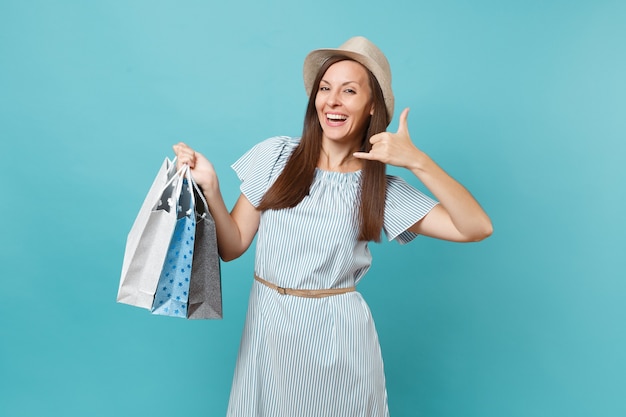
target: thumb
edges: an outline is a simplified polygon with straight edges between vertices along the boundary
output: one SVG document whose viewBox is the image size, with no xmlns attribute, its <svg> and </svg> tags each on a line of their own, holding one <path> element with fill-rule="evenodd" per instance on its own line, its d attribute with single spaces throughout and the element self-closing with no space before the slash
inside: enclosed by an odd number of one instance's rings
<svg viewBox="0 0 626 417">
<path fill-rule="evenodd" d="M 407 123 L 408 115 L 410 110 L 409 108 L 405 108 L 402 112 L 399 119 L 399 123 L 397 133 L 407 133 L 408 131 L 408 121 Z"/>
</svg>

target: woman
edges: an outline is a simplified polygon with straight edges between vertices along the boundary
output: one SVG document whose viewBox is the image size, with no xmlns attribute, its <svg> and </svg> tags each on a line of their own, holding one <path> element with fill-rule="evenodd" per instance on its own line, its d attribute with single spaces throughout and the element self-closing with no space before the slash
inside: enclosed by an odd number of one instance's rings
<svg viewBox="0 0 626 417">
<path fill-rule="evenodd" d="M 407 126 L 408 109 L 402 111 L 397 133 L 385 132 L 392 118 L 394 103 L 389 65 L 381 51 L 365 38 L 356 36 L 337 49 L 315 50 L 305 58 L 304 77 L 309 98 L 302 138 L 275 137 L 259 143 L 232 165 L 242 181 L 241 194 L 230 214 L 224 203 L 215 171 L 208 160 L 183 143 L 173 146 L 180 164 L 189 163 L 194 177 L 204 192 L 216 223 L 219 252 L 224 261 L 234 260 L 247 250 L 258 231 L 254 280 L 228 408 L 228 416 L 286 417 L 303 416 L 381 417 L 389 415 L 380 346 L 369 309 L 355 287 L 370 267 L 371 257 L 366 243 L 379 240 L 383 229 L 389 238 L 405 244 L 420 234 L 447 240 L 465 242 L 482 240 L 492 233 L 491 222 L 472 195 L 412 143 Z M 404 167 L 416 175 L 440 202 L 434 201 L 399 178 L 385 175 L 385 164 Z"/>
</svg>

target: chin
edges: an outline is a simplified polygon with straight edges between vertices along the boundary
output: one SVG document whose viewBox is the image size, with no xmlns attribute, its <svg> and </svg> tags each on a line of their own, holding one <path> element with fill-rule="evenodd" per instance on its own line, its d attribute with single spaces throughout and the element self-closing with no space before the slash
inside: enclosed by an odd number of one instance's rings
<svg viewBox="0 0 626 417">
<path fill-rule="evenodd" d="M 352 136 L 353 136 L 350 132 L 328 131 L 323 131 L 325 137 L 330 140 L 336 141 L 340 141 L 348 139 Z"/>
</svg>

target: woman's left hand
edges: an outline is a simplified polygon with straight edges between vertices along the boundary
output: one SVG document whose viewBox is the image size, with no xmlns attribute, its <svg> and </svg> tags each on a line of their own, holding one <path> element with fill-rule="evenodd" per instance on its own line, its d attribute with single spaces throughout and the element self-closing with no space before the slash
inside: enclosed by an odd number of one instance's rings
<svg viewBox="0 0 626 417">
<path fill-rule="evenodd" d="M 407 119 L 408 118 L 409 108 L 405 108 L 400 116 L 398 129 L 395 133 L 389 132 L 382 132 L 371 137 L 370 140 L 372 147 L 369 152 L 355 152 L 353 155 L 358 158 L 379 161 L 388 164 L 409 169 L 415 168 L 420 159 L 421 152 L 413 143 L 409 135 Z"/>
</svg>

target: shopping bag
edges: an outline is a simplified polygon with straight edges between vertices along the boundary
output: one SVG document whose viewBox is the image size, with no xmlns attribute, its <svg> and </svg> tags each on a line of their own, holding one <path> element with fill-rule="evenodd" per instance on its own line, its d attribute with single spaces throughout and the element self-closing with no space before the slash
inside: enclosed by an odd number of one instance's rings
<svg viewBox="0 0 626 417">
<path fill-rule="evenodd" d="M 182 182 L 176 172 L 174 162 L 169 159 L 165 159 L 147 195 L 128 235 L 117 298 L 118 302 L 148 309 L 152 307 L 154 295 L 167 250 L 176 222 L 175 196 L 179 195 Z"/>
<path fill-rule="evenodd" d="M 189 168 L 185 165 L 183 185 L 176 203 L 177 218 L 176 223 L 159 278 L 157 288 L 152 306 L 152 314 L 186 318 L 192 266 L 194 259 L 194 244 L 196 229 L 195 206 L 194 195 L 192 191 L 192 181 Z"/>
<path fill-rule="evenodd" d="M 217 247 L 216 229 L 214 220 L 209 211 L 208 205 L 202 192 L 195 182 L 192 182 L 196 205 L 195 209 L 196 227 L 196 233 L 194 253 L 191 276 L 188 309 L 188 319 L 222 319 L 222 302 L 220 260 Z"/>
</svg>

